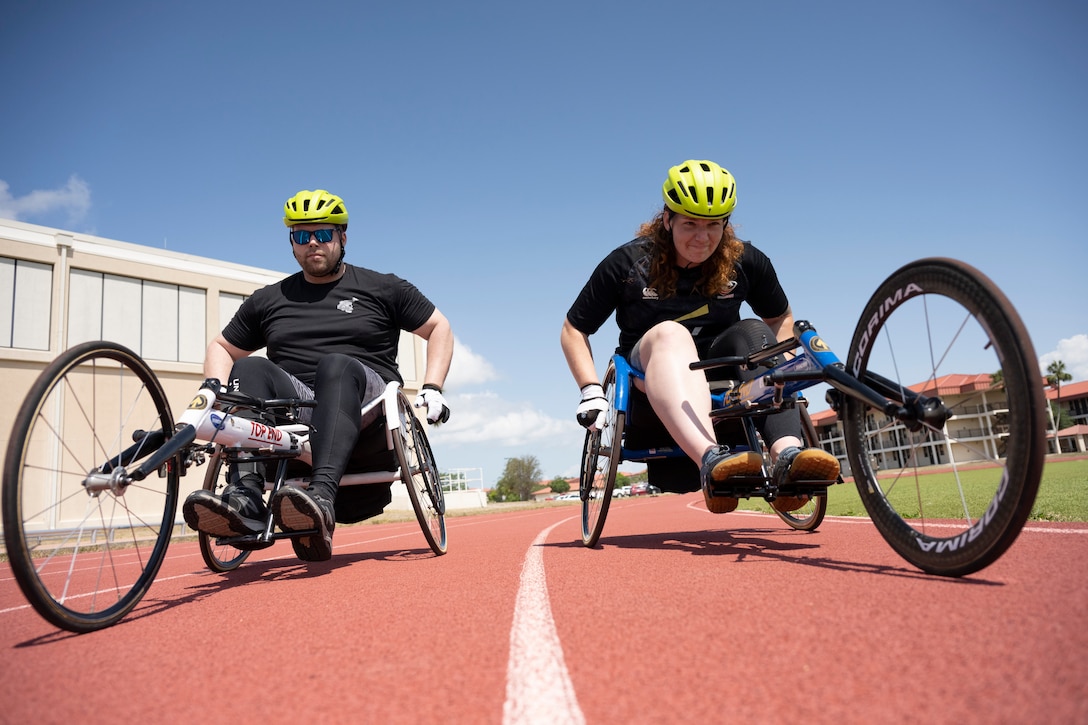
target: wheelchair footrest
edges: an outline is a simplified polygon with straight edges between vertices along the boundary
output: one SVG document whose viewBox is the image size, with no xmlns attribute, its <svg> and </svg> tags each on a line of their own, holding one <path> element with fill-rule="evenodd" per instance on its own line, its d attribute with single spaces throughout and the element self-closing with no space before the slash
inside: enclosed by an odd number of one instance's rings
<svg viewBox="0 0 1088 725">
<path fill-rule="evenodd" d="M 229 545 L 243 551 L 253 551 L 260 550 L 271 547 L 276 542 L 274 538 L 266 541 L 262 540 L 255 535 L 246 535 L 242 536 L 215 538 L 216 545 Z"/>
<path fill-rule="evenodd" d="M 835 482 L 803 482 L 801 483 L 792 485 L 786 488 L 777 489 L 774 493 L 775 496 L 827 496 L 827 484 Z"/>
<path fill-rule="evenodd" d="M 711 493 L 712 497 L 746 498 L 759 497 L 764 498 L 768 495 L 773 495 L 768 480 L 762 476 L 735 476 L 721 482 L 714 482 L 711 486 Z"/>
<path fill-rule="evenodd" d="M 834 485 L 837 481 L 804 481 L 796 482 L 785 488 L 780 489 L 772 484 L 766 478 L 751 476 L 746 477 L 738 476 L 713 485 L 710 492 L 713 497 L 747 498 L 762 498 L 768 501 L 772 501 L 779 496 L 827 496 L 828 485 Z"/>
</svg>

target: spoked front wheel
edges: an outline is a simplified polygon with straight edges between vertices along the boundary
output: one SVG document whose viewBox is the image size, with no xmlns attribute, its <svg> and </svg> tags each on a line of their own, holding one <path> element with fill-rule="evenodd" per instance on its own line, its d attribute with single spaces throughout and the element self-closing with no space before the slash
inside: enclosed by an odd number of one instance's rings
<svg viewBox="0 0 1088 725">
<path fill-rule="evenodd" d="M 89 632 L 114 624 L 135 607 L 150 586 L 164 558 L 173 528 L 179 489 L 178 460 L 171 460 L 156 474 L 136 482 L 125 476 L 125 467 L 138 463 L 170 436 L 174 423 L 166 396 L 154 372 L 133 351 L 116 344 L 98 341 L 80 344 L 63 353 L 42 371 L 16 415 L 4 463 L 2 495 L 4 534 L 8 558 L 18 584 L 35 610 L 53 625 L 74 632 Z"/>
<path fill-rule="evenodd" d="M 437 556 L 447 552 L 447 535 L 444 517 L 445 511 L 445 502 L 438 469 L 422 423 L 417 418 L 403 393 L 398 393 L 398 409 L 401 424 L 394 438 L 394 445 L 402 480 L 406 487 L 418 521 L 430 547 Z"/>
<path fill-rule="evenodd" d="M 845 400 L 842 417 L 849 464 L 863 502 L 879 532 L 900 555 L 926 573 L 959 577 L 985 568 L 1003 554 L 1016 539 L 1033 506 L 1045 458 L 1045 399 L 1037 360 L 1028 333 L 1011 303 L 992 281 L 969 265 L 949 259 L 925 259 L 908 264 L 891 275 L 870 299 L 855 330 L 847 362 L 848 372 L 864 381 L 871 372 L 880 374 L 904 391 L 908 388 L 927 396 L 939 396 L 955 415 L 939 428 L 926 424 L 915 431 L 854 399 Z"/>
<path fill-rule="evenodd" d="M 621 447 L 626 413 L 615 408 L 616 369 L 610 361 L 604 380 L 603 386 L 608 404 L 604 425 L 598 430 L 587 430 L 584 443 L 581 461 L 579 491 L 582 507 L 582 541 L 587 548 L 598 544 L 610 506 L 621 454 Z"/>
</svg>

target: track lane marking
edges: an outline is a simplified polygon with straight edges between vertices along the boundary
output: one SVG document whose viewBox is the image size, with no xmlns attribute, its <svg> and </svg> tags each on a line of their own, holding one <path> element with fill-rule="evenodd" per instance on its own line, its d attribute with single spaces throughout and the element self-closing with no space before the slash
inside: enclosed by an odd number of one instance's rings
<svg viewBox="0 0 1088 725">
<path fill-rule="evenodd" d="M 503 711 L 504 725 L 547 725 L 571 723 L 580 725 L 585 723 L 564 659 L 562 647 L 557 634 L 548 596 L 543 561 L 542 546 L 553 529 L 575 518 L 570 516 L 541 531 L 530 545 L 524 560 L 511 629 L 506 694 Z"/>
</svg>

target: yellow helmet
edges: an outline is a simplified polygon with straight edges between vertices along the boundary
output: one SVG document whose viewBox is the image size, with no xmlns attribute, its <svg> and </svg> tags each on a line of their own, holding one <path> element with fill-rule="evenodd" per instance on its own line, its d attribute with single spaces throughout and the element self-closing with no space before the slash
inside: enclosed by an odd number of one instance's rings
<svg viewBox="0 0 1088 725">
<path fill-rule="evenodd" d="M 305 190 L 299 192 L 287 200 L 284 206 L 284 224 L 289 227 L 297 224 L 324 223 L 347 226 L 348 222 L 348 214 L 343 201 L 340 197 L 320 189 L 315 191 Z"/>
<path fill-rule="evenodd" d="M 674 212 L 693 217 L 711 219 L 727 219 L 734 209 L 736 202 L 736 181 L 728 171 L 711 161 L 689 160 L 669 169 L 668 177 L 663 186 L 663 195 L 666 206 Z"/>
</svg>

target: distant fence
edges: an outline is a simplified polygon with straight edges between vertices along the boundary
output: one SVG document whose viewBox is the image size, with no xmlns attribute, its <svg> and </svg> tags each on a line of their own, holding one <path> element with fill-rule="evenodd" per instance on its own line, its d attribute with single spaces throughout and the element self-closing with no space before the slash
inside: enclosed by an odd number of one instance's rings
<svg viewBox="0 0 1088 725">
<path fill-rule="evenodd" d="M 483 481 L 482 468 L 458 468 L 445 470 L 440 472 L 440 481 L 444 491 L 456 491 L 480 489 L 484 488 Z"/>
</svg>

